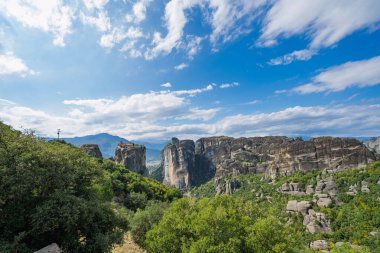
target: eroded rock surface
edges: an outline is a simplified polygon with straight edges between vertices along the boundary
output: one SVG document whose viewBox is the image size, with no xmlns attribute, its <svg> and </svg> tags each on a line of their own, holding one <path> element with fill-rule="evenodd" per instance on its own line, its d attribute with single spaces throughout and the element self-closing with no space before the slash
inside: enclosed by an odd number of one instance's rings
<svg viewBox="0 0 380 253">
<path fill-rule="evenodd" d="M 128 143 L 120 142 L 117 146 L 115 152 L 115 157 L 114 159 L 116 163 L 121 164 L 125 166 L 129 169 L 142 175 L 147 175 L 148 173 L 146 166 L 146 149 L 144 145 L 140 145 L 132 143 Z"/>
<path fill-rule="evenodd" d="M 98 145 L 96 144 L 85 144 L 80 147 L 89 155 L 97 158 L 102 158 L 102 154 Z"/>
<path fill-rule="evenodd" d="M 191 186 L 191 177 L 195 172 L 195 146 L 194 141 L 190 140 L 184 140 L 180 141 L 176 138 L 172 138 L 172 142 L 166 145 L 162 152 L 162 158 L 163 170 L 164 178 L 163 183 L 167 185 L 174 186 L 180 188 L 186 188 Z"/>
<path fill-rule="evenodd" d="M 56 243 L 53 243 L 39 250 L 34 252 L 35 253 L 61 253 L 63 252 Z"/>
<path fill-rule="evenodd" d="M 314 250 L 329 250 L 331 248 L 329 244 L 326 240 L 317 240 L 310 243 L 310 248 Z"/>
<path fill-rule="evenodd" d="M 368 141 L 368 145 L 367 143 L 369 149 L 375 152 L 380 155 L 380 136 L 376 138 L 372 138 Z"/>
<path fill-rule="evenodd" d="M 194 158 L 196 164 L 192 167 L 187 165 L 187 169 L 181 168 L 188 176 L 188 182 L 183 184 L 176 184 L 180 186 L 196 185 L 207 181 L 214 177 L 232 176 L 240 174 L 255 173 L 264 173 L 268 177 L 274 178 L 279 175 L 289 175 L 297 171 L 306 172 L 317 169 L 325 169 L 329 172 L 351 168 L 355 168 L 364 166 L 376 160 L 374 153 L 369 150 L 366 146 L 356 139 L 344 138 L 322 137 L 304 141 L 300 138 L 291 138 L 278 136 L 240 138 L 236 139 L 231 137 L 220 136 L 220 137 L 201 138 L 195 142 Z M 176 145 L 172 143 L 163 150 L 163 161 L 170 162 Z M 184 147 L 181 148 L 182 152 L 191 156 L 193 152 L 192 140 L 190 145 L 188 145 L 189 151 Z M 166 182 L 176 182 L 176 179 L 170 179 L 170 175 L 175 176 L 177 173 L 169 173 Z M 186 160 L 192 161 L 193 158 L 187 156 Z M 178 166 L 173 166 L 173 171 L 177 171 Z M 182 143 L 178 141 L 178 146 Z M 179 162 L 174 162 L 174 164 L 179 164 Z"/>
</svg>

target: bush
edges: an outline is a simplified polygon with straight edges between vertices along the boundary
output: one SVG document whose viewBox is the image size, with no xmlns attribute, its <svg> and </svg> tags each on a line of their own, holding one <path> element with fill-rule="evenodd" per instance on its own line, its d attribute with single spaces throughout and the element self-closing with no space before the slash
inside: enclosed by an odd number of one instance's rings
<svg viewBox="0 0 380 253">
<path fill-rule="evenodd" d="M 132 236 L 133 240 L 141 246 L 144 246 L 144 242 L 146 238 L 146 234 L 153 226 L 153 225 L 157 224 L 163 215 L 164 211 L 168 206 L 168 203 L 164 202 L 154 201 L 149 201 L 147 206 L 143 209 L 139 209 L 132 218 L 130 222 L 130 229 Z"/>
</svg>

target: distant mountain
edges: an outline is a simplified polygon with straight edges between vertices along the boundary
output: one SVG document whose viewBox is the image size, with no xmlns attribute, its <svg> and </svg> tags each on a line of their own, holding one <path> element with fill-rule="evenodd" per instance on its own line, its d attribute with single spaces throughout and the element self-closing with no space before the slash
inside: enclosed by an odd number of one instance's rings
<svg viewBox="0 0 380 253">
<path fill-rule="evenodd" d="M 62 138 L 63 140 L 76 146 L 80 146 L 84 144 L 98 144 L 104 158 L 113 157 L 114 155 L 116 146 L 120 141 L 125 142 L 130 142 L 130 141 L 121 137 L 112 135 L 105 133 L 100 133 L 100 134 L 84 136 L 79 137 L 67 138 Z M 151 163 L 155 163 L 161 159 L 160 154 L 161 150 L 166 143 L 164 142 L 160 142 L 150 143 L 146 142 L 132 141 L 137 144 L 142 144 L 146 146 L 147 150 L 147 164 Z M 56 138 L 46 138 L 46 140 L 51 140 Z"/>
</svg>

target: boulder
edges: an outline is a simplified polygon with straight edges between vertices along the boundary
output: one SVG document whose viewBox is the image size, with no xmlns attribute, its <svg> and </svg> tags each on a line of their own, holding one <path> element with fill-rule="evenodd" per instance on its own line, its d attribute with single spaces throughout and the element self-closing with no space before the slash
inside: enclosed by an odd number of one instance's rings
<svg viewBox="0 0 380 253">
<path fill-rule="evenodd" d="M 314 186 L 312 185 L 308 185 L 306 188 L 306 194 L 314 194 Z"/>
<path fill-rule="evenodd" d="M 314 250 L 329 250 L 331 248 L 329 244 L 326 240 L 317 240 L 310 243 L 310 248 Z"/>
<path fill-rule="evenodd" d="M 303 223 L 306 227 L 309 233 L 327 233 L 331 232 L 330 223 L 330 221 L 326 219 L 324 214 L 319 212 L 315 212 L 312 208 L 308 212 L 308 214 L 304 215 Z"/>
<path fill-rule="evenodd" d="M 329 207 L 332 203 L 332 202 L 331 198 L 327 197 L 322 197 L 324 198 L 319 198 L 317 202 L 317 205 L 320 207 Z"/>
<path fill-rule="evenodd" d="M 376 138 L 372 138 L 368 141 L 367 145 L 370 150 L 378 154 L 380 154 L 380 136 Z"/>
<path fill-rule="evenodd" d="M 35 253 L 61 253 L 63 252 L 56 243 L 53 243 L 39 250 L 34 252 Z"/>
<path fill-rule="evenodd" d="M 307 214 L 308 210 L 310 209 L 312 205 L 311 202 L 307 201 L 303 201 L 297 202 L 297 200 L 289 200 L 287 204 L 286 211 L 291 212 L 299 212 L 302 214 Z"/>
<path fill-rule="evenodd" d="M 223 180 L 222 178 L 216 178 L 214 181 L 214 185 L 215 191 L 217 195 L 225 194 L 229 195 L 233 194 L 236 190 L 240 188 L 241 184 L 237 179 L 227 179 Z"/>
<path fill-rule="evenodd" d="M 370 191 L 369 187 L 368 182 L 364 181 L 363 181 L 361 183 L 361 191 L 365 193 L 371 192 Z"/>
</svg>

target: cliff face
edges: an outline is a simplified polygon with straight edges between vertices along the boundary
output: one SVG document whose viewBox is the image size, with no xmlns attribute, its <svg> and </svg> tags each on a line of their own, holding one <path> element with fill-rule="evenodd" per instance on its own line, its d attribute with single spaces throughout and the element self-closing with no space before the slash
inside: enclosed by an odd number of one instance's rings
<svg viewBox="0 0 380 253">
<path fill-rule="evenodd" d="M 102 154 L 100 150 L 98 145 L 94 144 L 85 144 L 80 147 L 89 155 L 97 158 L 102 158 Z"/>
<path fill-rule="evenodd" d="M 129 169 L 133 171 L 143 175 L 147 175 L 148 173 L 146 167 L 146 150 L 145 146 L 132 143 L 128 143 L 120 142 L 117 146 L 115 152 L 115 157 L 114 159 L 116 163 L 121 164 L 125 166 Z"/>
<path fill-rule="evenodd" d="M 376 153 L 380 156 L 380 136 L 376 138 L 371 138 L 368 142 L 368 148 Z"/>
<path fill-rule="evenodd" d="M 191 187 L 190 172 L 195 171 L 195 163 L 194 142 L 191 140 L 186 140 L 180 141 L 176 138 L 173 138 L 171 143 L 165 146 L 162 152 L 162 159 L 164 179 L 164 184 L 165 184 L 181 188 Z"/>
<path fill-rule="evenodd" d="M 222 137 L 200 138 L 195 144 L 195 166 L 176 167 L 175 164 L 169 165 L 171 160 L 168 155 L 173 153 L 173 144 L 168 145 L 163 152 L 163 161 L 165 173 L 171 171 L 165 175 L 166 181 L 170 184 L 172 175 L 175 175 L 178 170 L 175 168 L 180 168 L 181 175 L 187 180 L 185 186 L 195 185 L 207 181 L 213 177 L 230 176 L 249 173 L 265 173 L 266 176 L 274 178 L 279 175 L 288 175 L 296 171 L 301 171 L 306 172 L 315 169 L 324 169 L 337 170 L 360 167 L 372 162 L 376 160 L 375 155 L 359 141 L 354 139 L 325 137 L 304 141 L 299 138 L 291 138 L 278 136 L 262 137 L 240 138 Z M 192 145 L 188 154 L 185 158 L 190 161 L 192 152 Z M 181 150 L 182 153 L 187 153 L 185 146 Z M 181 188 L 182 185 L 176 184 L 171 184 Z"/>
</svg>

